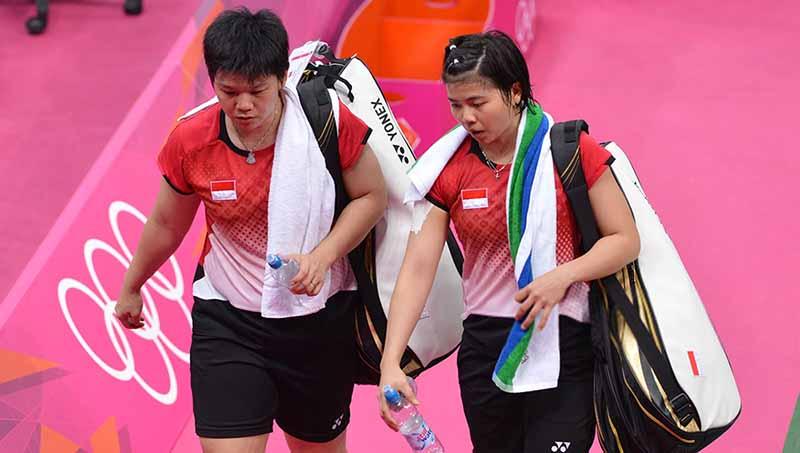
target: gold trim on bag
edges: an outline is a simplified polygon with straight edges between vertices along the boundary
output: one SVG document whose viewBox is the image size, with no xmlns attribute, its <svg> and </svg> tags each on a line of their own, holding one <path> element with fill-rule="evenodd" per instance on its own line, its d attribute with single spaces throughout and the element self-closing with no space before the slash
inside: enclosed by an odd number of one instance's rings
<svg viewBox="0 0 800 453">
<path fill-rule="evenodd" d="M 417 359 L 413 359 L 404 367 L 403 368 L 403 372 L 406 374 L 411 374 L 411 373 L 416 371 L 422 367 L 421 363 L 416 360 Z"/>
<path fill-rule="evenodd" d="M 371 370 L 379 374 L 380 374 L 380 370 L 371 364 L 371 358 L 367 356 L 366 352 L 364 350 L 364 343 L 361 337 L 361 333 L 358 320 L 355 320 L 356 340 L 358 344 L 357 352 L 361 359 L 361 363 L 366 366 Z"/>
<path fill-rule="evenodd" d="M 651 303 L 646 293 L 640 276 L 636 268 L 633 268 L 633 271 L 635 279 L 635 287 L 638 298 L 641 301 L 640 306 L 640 310 L 642 313 L 640 317 L 648 328 L 656 346 L 659 351 L 664 352 L 662 345 L 658 336 L 657 331 L 652 312 Z"/>
<path fill-rule="evenodd" d="M 562 179 L 563 184 L 565 187 L 570 186 L 575 175 L 577 166 L 576 164 L 580 159 L 580 146 L 579 143 L 570 161 L 564 170 L 564 175 Z"/>
<path fill-rule="evenodd" d="M 620 453 L 624 453 L 624 448 L 623 450 L 622 444 L 619 438 L 619 435 L 607 409 L 606 414 L 606 416 L 617 444 L 617 447 Z"/>
<path fill-rule="evenodd" d="M 378 349 L 381 354 L 383 353 L 383 345 L 382 341 L 375 328 L 366 306 L 362 307 L 364 309 L 369 330 Z"/>
<path fill-rule="evenodd" d="M 329 140 L 334 129 L 330 126 L 335 123 L 335 119 L 334 114 L 332 109 L 329 113 L 325 124 L 320 132 L 320 136 L 317 137 L 318 143 L 321 143 L 326 148 Z"/>
<path fill-rule="evenodd" d="M 600 421 L 600 417 L 597 402 L 595 398 L 593 398 L 593 408 L 595 416 L 595 418 L 598 422 Z M 605 440 L 601 429 L 597 428 L 597 432 L 600 439 L 600 445 L 604 452 L 605 453 L 606 453 L 606 450 L 604 446 Z"/>
<path fill-rule="evenodd" d="M 362 242 L 364 245 L 364 262 L 365 270 L 371 282 L 377 287 L 376 276 L 375 261 L 374 257 L 375 253 L 373 245 L 374 241 L 374 229 L 370 230 L 370 231 Z"/>
</svg>

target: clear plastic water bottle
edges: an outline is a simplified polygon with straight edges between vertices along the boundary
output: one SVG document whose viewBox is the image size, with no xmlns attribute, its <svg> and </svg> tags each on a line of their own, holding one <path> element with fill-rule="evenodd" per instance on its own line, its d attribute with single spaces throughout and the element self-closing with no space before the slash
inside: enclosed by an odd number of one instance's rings
<svg viewBox="0 0 800 453">
<path fill-rule="evenodd" d="M 424 420 L 422 416 L 414 405 L 409 402 L 395 389 L 387 385 L 383 389 L 384 395 L 390 409 L 393 413 L 393 417 L 398 423 L 400 432 L 405 438 L 414 452 L 433 453 L 443 453 L 444 449 L 442 444 Z M 408 380 L 415 392 L 417 392 L 413 380 Z"/>
<path fill-rule="evenodd" d="M 288 288 L 292 286 L 291 281 L 299 271 L 299 266 L 297 262 L 293 260 L 283 261 L 278 255 L 270 254 L 267 258 L 267 262 L 271 269 L 271 276 L 281 285 Z"/>
</svg>

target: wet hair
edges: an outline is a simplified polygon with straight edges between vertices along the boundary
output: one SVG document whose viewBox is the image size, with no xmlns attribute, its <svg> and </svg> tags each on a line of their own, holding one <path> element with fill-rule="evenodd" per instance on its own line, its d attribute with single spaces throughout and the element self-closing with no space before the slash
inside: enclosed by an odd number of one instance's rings
<svg viewBox="0 0 800 453">
<path fill-rule="evenodd" d="M 521 90 L 521 101 L 514 106 L 523 112 L 529 103 L 533 101 L 532 97 L 529 73 L 524 57 L 512 38 L 498 30 L 491 30 L 483 33 L 463 35 L 450 39 L 445 51 L 441 79 L 446 83 L 455 83 L 469 80 L 476 75 L 480 76 L 491 82 L 502 94 L 510 106 L 512 102 L 512 86 L 518 82 Z"/>
<path fill-rule="evenodd" d="M 265 8 L 254 13 L 244 7 L 225 11 L 215 18 L 206 31 L 203 42 L 204 57 L 209 76 L 212 82 L 220 71 L 247 77 L 251 82 L 260 77 L 273 75 L 282 80 L 289 67 L 288 34 L 280 18 L 273 12 Z"/>
</svg>

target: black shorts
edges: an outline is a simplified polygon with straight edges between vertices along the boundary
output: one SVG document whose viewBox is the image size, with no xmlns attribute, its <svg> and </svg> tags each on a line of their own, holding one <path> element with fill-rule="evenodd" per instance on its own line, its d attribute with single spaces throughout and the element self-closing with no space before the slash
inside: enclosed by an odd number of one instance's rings
<svg viewBox="0 0 800 453">
<path fill-rule="evenodd" d="M 311 315 L 279 319 L 265 319 L 258 313 L 238 309 L 225 301 L 196 299 L 192 311 L 193 327 L 190 363 L 196 433 L 203 438 L 232 438 L 259 435 L 272 432 L 273 420 L 287 433 L 302 440 L 312 442 L 326 442 L 334 439 L 346 429 L 350 418 L 349 407 L 353 390 L 353 373 L 356 357 L 354 333 L 354 292 L 340 292 L 329 299 L 325 309 Z"/>
<path fill-rule="evenodd" d="M 475 453 L 535 453 L 544 452 L 567 453 L 584 453 L 589 451 L 594 438 L 595 422 L 592 404 L 593 382 L 592 378 L 593 358 L 591 347 L 590 326 L 564 316 L 559 317 L 559 327 L 561 354 L 561 369 L 557 388 L 517 394 L 502 392 L 492 381 L 493 370 L 514 320 L 510 319 L 471 315 L 464 321 L 464 332 L 457 360 L 462 402 Z"/>
</svg>

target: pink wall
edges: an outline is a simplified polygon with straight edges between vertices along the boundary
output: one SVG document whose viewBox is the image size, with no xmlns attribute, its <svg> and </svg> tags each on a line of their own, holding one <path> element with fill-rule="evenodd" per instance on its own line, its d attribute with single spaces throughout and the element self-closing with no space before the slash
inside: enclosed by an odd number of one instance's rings
<svg viewBox="0 0 800 453">
<path fill-rule="evenodd" d="M 773 452 L 781 449 L 800 382 L 800 341 L 794 331 L 800 318 L 795 302 L 800 291 L 789 285 L 798 255 L 798 223 L 791 209 L 800 203 L 800 193 L 787 182 L 800 168 L 799 161 L 783 143 L 792 125 L 789 106 L 797 105 L 795 46 L 799 5 L 774 2 L 769 9 L 755 10 L 743 1 L 677 2 L 658 6 L 606 1 L 542 0 L 536 2 L 535 39 L 528 51 L 537 98 L 557 119 L 586 118 L 596 138 L 617 140 L 630 155 L 650 196 L 690 271 L 729 354 L 744 401 L 743 417 L 708 452 Z M 185 355 L 190 335 L 183 308 L 191 305 L 189 285 L 196 260 L 196 227 L 176 255 L 184 284 L 182 292 L 153 291 L 161 326 L 150 339 L 123 332 L 131 347 L 131 354 L 118 354 L 94 295 L 105 307 L 104 289 L 113 299 L 124 269 L 124 246 L 133 247 L 142 223 L 126 213 L 119 215 L 122 244 L 114 236 L 109 219 L 110 206 L 131 206 L 147 214 L 159 179 L 153 158 L 175 115 L 208 95 L 203 71 L 185 64 L 198 50 L 191 45 L 211 2 L 205 2 L 195 21 L 188 18 L 178 40 L 102 152 L 43 243 L 0 306 L 0 355 L 9 361 L 8 351 L 53 362 L 52 368 L 43 372 L 29 361 L 3 362 L 0 384 L 0 451 L 43 451 L 58 436 L 87 451 L 97 451 L 92 440 L 103 426 L 111 426 L 120 452 L 199 452 L 191 427 L 191 404 Z M 454 360 L 449 360 L 419 378 L 423 413 L 451 453 L 468 451 L 470 446 L 459 400 Z M 406 451 L 402 438 L 385 428 L 377 416 L 373 387 L 357 388 L 348 445 L 353 453 Z M 439 84 L 422 84 L 395 108 L 421 135 L 424 147 L 452 123 Z M 287 18 L 294 45 L 307 38 L 339 33 L 333 23 L 346 19 L 327 2 L 309 2 L 323 9 L 310 20 L 296 2 L 268 2 Z M 513 19 L 532 10 L 517 10 L 517 0 L 497 1 L 492 25 L 513 33 L 522 32 Z M 109 246 L 88 261 L 97 265 L 96 282 L 84 257 L 85 246 L 99 243 Z M 179 279 L 167 265 L 162 286 L 174 287 Z M 72 289 L 59 297 L 59 285 L 86 284 L 85 292 Z M 281 436 L 274 436 L 270 452 L 287 452 Z M 404 81 L 384 81 L 385 85 L 407 89 Z M 199 77 L 185 81 L 186 71 Z"/>
<path fill-rule="evenodd" d="M 797 21 L 800 5 L 795 2 L 770 2 L 759 8 L 752 1 L 676 1 L 645 4 L 607 1 L 546 0 L 538 2 L 537 42 L 530 59 L 539 100 L 558 118 L 585 117 L 597 138 L 615 140 L 628 152 L 651 199 L 691 273 L 730 358 L 743 399 L 743 412 L 737 424 L 707 451 L 722 452 L 780 451 L 800 387 L 800 337 L 796 334 L 800 315 L 796 302 L 800 293 L 793 281 L 800 249 L 794 240 L 800 229 L 794 208 L 800 201 L 800 193 L 791 181 L 800 169 L 800 160 L 788 141 L 800 95 L 796 87 L 798 63 L 788 55 L 797 54 Z"/>
</svg>

